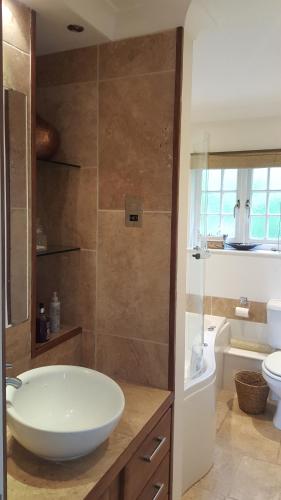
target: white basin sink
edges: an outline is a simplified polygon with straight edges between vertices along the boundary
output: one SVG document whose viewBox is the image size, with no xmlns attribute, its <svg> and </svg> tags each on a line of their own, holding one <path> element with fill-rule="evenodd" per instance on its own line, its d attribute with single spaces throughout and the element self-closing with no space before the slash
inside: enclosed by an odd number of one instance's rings
<svg viewBox="0 0 281 500">
<path fill-rule="evenodd" d="M 125 404 L 125 399 L 122 391 L 118 384 L 104 374 L 86 368 L 73 366 L 47 366 L 22 373 L 19 377 L 23 383 L 19 389 L 7 385 L 7 418 L 9 427 L 14 438 L 23 446 L 35 454 L 49 460 L 70 460 L 88 454 L 105 441 L 117 425 L 122 415 Z"/>
</svg>

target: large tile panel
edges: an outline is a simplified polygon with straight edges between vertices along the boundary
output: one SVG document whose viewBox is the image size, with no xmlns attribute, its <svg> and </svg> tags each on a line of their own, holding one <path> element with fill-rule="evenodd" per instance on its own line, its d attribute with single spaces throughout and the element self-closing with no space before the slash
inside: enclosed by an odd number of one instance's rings
<svg viewBox="0 0 281 500">
<path fill-rule="evenodd" d="M 95 82 L 83 82 L 71 84 L 51 86 L 37 89 L 37 102 L 39 115 L 56 127 L 59 132 L 61 141 L 59 150 L 53 158 L 62 161 L 80 164 L 84 166 L 97 166 L 97 91 Z"/>
<path fill-rule="evenodd" d="M 46 234 L 47 238 L 49 244 L 76 245 L 82 248 L 92 249 L 96 249 L 97 199 L 97 172 L 95 168 L 75 169 L 76 168 L 45 166 L 38 167 L 38 195 L 37 199 L 38 211 L 38 216 Z"/>
<path fill-rule="evenodd" d="M 99 128 L 99 153 L 100 169 L 99 206 L 103 209 L 123 209 L 125 194 L 144 198 L 144 209 L 149 210 L 171 210 L 173 151 L 173 123 L 174 101 L 174 72 L 170 73 L 149 75 L 134 78 L 113 80 L 100 83 Z"/>
<path fill-rule="evenodd" d="M 115 42 L 107 43 L 100 46 L 100 79 L 114 78 L 131 75 L 172 70 L 175 69 L 176 51 L 176 30 L 172 30 L 156 34 L 134 38 L 127 39 Z"/>
<path fill-rule="evenodd" d="M 37 83 L 39 87 L 58 85 L 81 82 L 95 81 L 97 78 L 97 46 L 92 46 L 83 48 L 44 55 L 37 58 Z"/>
<path fill-rule="evenodd" d="M 103 335 L 96 337 L 96 369 L 118 379 L 140 384 L 166 389 L 168 385 L 168 345 L 138 340 Z"/>
<path fill-rule="evenodd" d="M 4 42 L 3 47 L 3 86 L 6 88 L 11 88 L 23 93 L 29 96 L 30 90 L 30 56 L 11 46 Z"/>
<path fill-rule="evenodd" d="M 17 1 L 5 0 L 3 2 L 3 40 L 23 51 L 30 53 L 31 49 L 30 44 L 31 16 L 31 11 L 21 3 Z"/>
<path fill-rule="evenodd" d="M 124 225 L 124 212 L 99 212 L 99 242 L 98 265 L 98 333 L 146 339 L 162 342 L 168 342 L 169 316 L 170 227 L 171 221 L 169 214 L 144 214 L 142 228 L 129 228 Z"/>
<path fill-rule="evenodd" d="M 31 362 L 33 368 L 49 365 L 74 365 L 78 366 L 81 365 L 82 357 L 81 338 L 81 334 L 72 338 L 50 350 L 34 358 Z"/>
</svg>

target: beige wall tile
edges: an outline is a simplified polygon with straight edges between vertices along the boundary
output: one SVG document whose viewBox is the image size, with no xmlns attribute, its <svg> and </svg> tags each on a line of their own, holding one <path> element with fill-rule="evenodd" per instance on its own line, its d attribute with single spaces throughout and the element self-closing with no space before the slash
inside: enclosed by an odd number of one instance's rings
<svg viewBox="0 0 281 500">
<path fill-rule="evenodd" d="M 144 214 L 142 228 L 127 228 L 124 223 L 124 212 L 99 212 L 99 242 L 98 265 L 98 334 L 104 334 L 147 339 L 164 343 L 168 341 L 169 315 L 170 224 L 171 220 L 169 214 Z"/>
<path fill-rule="evenodd" d="M 95 339 L 94 332 L 92 331 L 87 330 L 83 330 L 82 337 L 82 360 L 83 366 L 94 369 L 95 367 Z"/>
<path fill-rule="evenodd" d="M 6 329 L 6 335 L 5 339 L 6 345 L 6 361 L 13 364 L 13 369 L 6 372 L 10 376 L 15 376 L 30 368 L 31 348 L 31 333 L 30 335 L 31 328 L 30 321 L 27 321 L 20 324 Z"/>
<path fill-rule="evenodd" d="M 71 84 L 46 87 L 38 89 L 37 96 L 38 114 L 57 128 L 60 135 L 60 147 L 54 158 L 60 161 L 80 164 L 84 166 L 97 166 L 97 90 L 95 82 L 81 82 Z"/>
<path fill-rule="evenodd" d="M 128 39 L 101 45 L 100 50 L 100 78 L 102 79 L 147 73 L 171 70 L 175 69 L 176 49 L 176 30 L 169 31 L 152 35 Z"/>
<path fill-rule="evenodd" d="M 82 248 L 92 249 L 96 249 L 97 199 L 97 172 L 95 168 L 86 168 L 78 169 L 74 168 L 49 166 L 44 164 L 38 168 L 38 193 L 37 202 L 38 216 L 47 236 L 48 245 L 65 245 L 78 246 Z"/>
<path fill-rule="evenodd" d="M 80 180 L 80 170 L 75 168 L 47 166 L 39 166 L 37 170 L 38 174 L 37 179 L 38 188 L 37 205 L 38 216 L 46 234 L 48 245 L 61 245 L 80 246 L 80 240 L 78 232 L 78 207 Z"/>
<path fill-rule="evenodd" d="M 94 81 L 97 79 L 97 46 L 92 46 L 79 49 L 60 52 L 37 57 L 37 85 L 40 87 L 66 84 L 71 83 Z"/>
<path fill-rule="evenodd" d="M 99 206 L 103 209 L 123 209 L 126 194 L 143 198 L 145 210 L 171 210 L 173 149 L 174 73 L 166 73 L 104 82 L 100 83 L 99 132 L 100 169 Z"/>
<path fill-rule="evenodd" d="M 232 299 L 217 297 L 212 297 L 211 301 L 212 305 L 212 314 L 220 316 L 225 316 L 230 319 L 235 319 L 239 318 L 235 315 L 235 307 L 241 306 L 238 299 Z M 260 323 L 267 323 L 266 309 L 266 305 L 265 303 L 249 301 L 249 305 L 250 311 L 248 321 L 252 321 Z"/>
<path fill-rule="evenodd" d="M 29 166 L 25 160 L 27 153 L 27 101 L 24 95 L 10 90 L 9 92 L 5 94 L 5 100 L 8 100 L 7 112 L 9 123 L 9 173 L 10 177 L 9 181 L 10 191 L 10 205 L 14 208 L 27 208 L 27 179 Z"/>
<path fill-rule="evenodd" d="M 93 331 L 95 326 L 96 304 L 96 252 L 87 250 L 83 250 L 79 253 L 81 253 L 80 281 L 79 300 L 79 323 L 83 329 Z"/>
<path fill-rule="evenodd" d="M 96 240 L 97 218 L 97 170 L 93 168 L 82 168 L 80 174 L 79 190 L 78 199 L 78 208 L 76 218 L 76 223 L 78 234 L 79 245 L 81 248 L 92 249 L 96 249 Z"/>
<path fill-rule="evenodd" d="M 68 365 L 81 365 L 82 359 L 82 348 L 81 335 L 78 335 L 48 351 L 32 359 L 31 364 L 33 368 L 49 365 L 65 364 Z"/>
<path fill-rule="evenodd" d="M 11 323 L 16 324 L 20 323 L 28 318 L 29 308 L 28 283 L 28 273 L 29 271 L 27 262 L 28 254 L 28 247 L 27 243 L 28 233 L 28 214 L 27 209 L 23 208 L 24 209 L 12 209 L 10 215 L 10 295 L 11 317 Z"/>
<path fill-rule="evenodd" d="M 186 311 L 199 314 L 202 314 L 204 310 L 204 297 L 200 295 L 192 294 L 187 294 L 186 297 Z"/>
<path fill-rule="evenodd" d="M 3 46 L 3 86 L 6 88 L 11 88 L 28 95 L 30 91 L 30 56 L 11 46 L 4 43 Z"/>
<path fill-rule="evenodd" d="M 131 339 L 103 335 L 96 337 L 96 369 L 116 378 L 134 383 L 146 385 L 166 389 L 168 385 L 168 345 Z"/>
<path fill-rule="evenodd" d="M 44 302 L 48 311 L 52 294 L 55 290 L 58 292 L 61 303 L 61 322 L 66 325 L 79 325 L 80 315 L 79 289 L 80 277 L 80 252 L 70 252 L 70 253 L 47 256 L 44 256 L 37 259 L 38 272 L 37 273 L 37 296 L 38 302 Z"/>
<path fill-rule="evenodd" d="M 28 53 L 31 51 L 30 42 L 31 16 L 30 10 L 21 3 L 16 1 L 8 0 L 3 0 L 3 40 L 16 47 Z"/>
</svg>

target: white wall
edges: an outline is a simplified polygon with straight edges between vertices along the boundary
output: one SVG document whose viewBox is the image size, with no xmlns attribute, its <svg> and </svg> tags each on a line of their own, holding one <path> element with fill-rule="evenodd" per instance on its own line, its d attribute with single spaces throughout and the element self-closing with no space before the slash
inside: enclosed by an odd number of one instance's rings
<svg viewBox="0 0 281 500">
<path fill-rule="evenodd" d="M 225 253 L 213 250 L 211 258 L 205 261 L 206 269 L 206 275 L 205 294 L 212 296 L 230 298 L 238 298 L 245 295 L 249 300 L 262 302 L 266 302 L 271 298 L 281 298 L 281 254 L 277 254 L 271 257 L 267 254 L 249 253 L 240 252 L 232 253 Z"/>
<path fill-rule="evenodd" d="M 209 135 L 209 152 L 220 151 L 230 151 L 264 149 L 275 149 L 281 148 L 281 117 L 276 116 L 274 117 L 262 117 L 258 119 L 246 120 L 238 120 L 196 123 L 192 123 L 192 143 L 196 144 L 202 135 L 202 132 L 207 132 Z"/>
</svg>

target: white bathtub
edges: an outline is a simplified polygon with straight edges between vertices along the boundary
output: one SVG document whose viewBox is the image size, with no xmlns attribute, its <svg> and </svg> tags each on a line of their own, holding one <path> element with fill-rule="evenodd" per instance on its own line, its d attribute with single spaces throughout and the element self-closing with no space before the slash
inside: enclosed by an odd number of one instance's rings
<svg viewBox="0 0 281 500">
<path fill-rule="evenodd" d="M 216 425 L 215 405 L 216 403 L 216 392 L 222 387 L 223 373 L 223 355 L 224 351 L 229 344 L 230 334 L 229 324 L 223 317 L 205 315 L 204 320 L 204 340 L 205 342 L 202 367 L 201 371 L 197 377 L 192 379 L 188 377 L 190 354 L 186 349 L 186 364 L 185 379 L 184 406 L 183 467 L 183 493 L 208 472 L 213 463 L 213 454 L 215 441 Z M 188 316 L 194 314 L 190 313 L 186 313 L 186 326 Z M 188 332 L 186 327 L 186 345 L 188 345 L 187 338 Z M 215 327 L 210 331 L 207 329 L 211 327 Z"/>
</svg>

